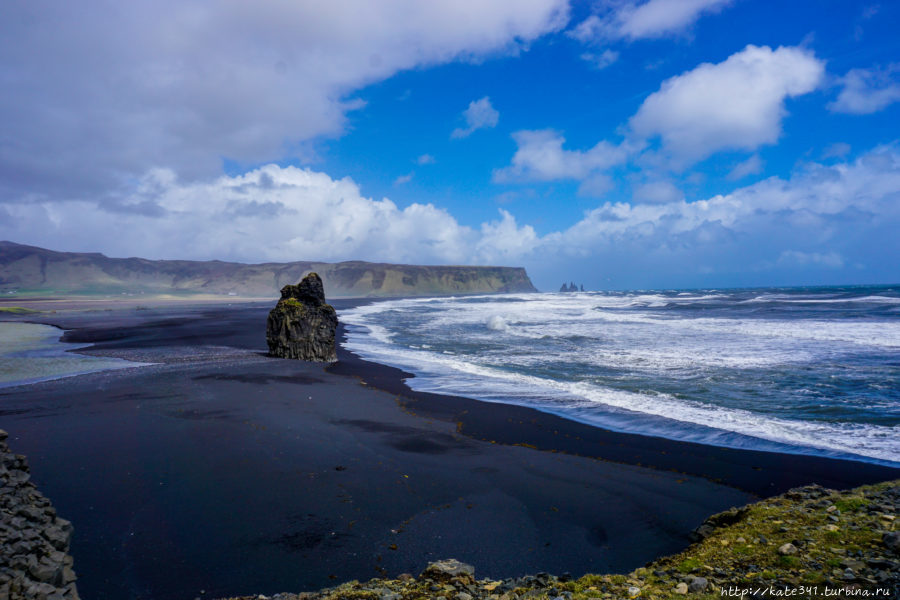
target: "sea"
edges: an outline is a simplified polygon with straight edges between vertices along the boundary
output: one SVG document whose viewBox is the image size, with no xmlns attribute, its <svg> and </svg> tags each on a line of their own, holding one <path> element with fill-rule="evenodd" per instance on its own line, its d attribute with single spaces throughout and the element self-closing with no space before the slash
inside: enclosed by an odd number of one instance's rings
<svg viewBox="0 0 900 600">
<path fill-rule="evenodd" d="M 60 341 L 63 331 L 50 325 L 18 322 L 0 322 L 0 388 L 17 386 L 99 371 L 140 366 L 145 364 L 115 358 L 97 357 L 71 352 L 92 345 L 65 343 Z"/>
<path fill-rule="evenodd" d="M 367 359 L 398 367 L 416 375 L 406 383 L 417 390 L 466 396 L 486 401 L 522 405 L 607 429 L 731 447 L 843 457 L 900 466 L 900 286 L 791 288 L 539 293 L 388 300 L 339 311 L 339 318 L 347 327 L 346 348 Z"/>
</svg>

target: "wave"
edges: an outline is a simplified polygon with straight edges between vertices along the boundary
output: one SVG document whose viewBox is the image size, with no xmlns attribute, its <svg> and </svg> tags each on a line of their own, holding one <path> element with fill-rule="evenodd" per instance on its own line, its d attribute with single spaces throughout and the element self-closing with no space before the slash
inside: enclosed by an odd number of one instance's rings
<svg viewBox="0 0 900 600">
<path fill-rule="evenodd" d="M 523 404 L 603 427 L 721 445 L 756 447 L 829 454 L 840 453 L 893 463 L 900 454 L 896 407 L 897 364 L 888 359 L 900 344 L 900 322 L 895 318 L 810 317 L 814 308 L 769 319 L 748 316 L 739 309 L 748 293 L 726 294 L 711 290 L 702 292 L 541 294 L 394 300 L 342 311 L 340 320 L 349 325 L 347 348 L 367 358 L 417 373 L 410 383 L 415 389 L 464 395 L 488 401 Z M 668 307 L 680 301 L 682 307 L 710 301 L 703 316 L 650 306 L 665 301 Z M 891 297 L 871 294 L 859 297 L 874 306 Z M 809 299 L 828 300 L 823 292 Z M 790 377 L 789 388 L 778 379 Z"/>
</svg>

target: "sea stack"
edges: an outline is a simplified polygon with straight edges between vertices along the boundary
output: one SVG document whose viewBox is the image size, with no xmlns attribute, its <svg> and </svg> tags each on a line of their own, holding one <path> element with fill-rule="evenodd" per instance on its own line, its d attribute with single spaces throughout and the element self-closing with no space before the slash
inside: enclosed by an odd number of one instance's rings
<svg viewBox="0 0 900 600">
<path fill-rule="evenodd" d="M 317 273 L 309 273 L 299 284 L 284 286 L 281 291 L 281 298 L 274 309 L 270 311 L 267 321 L 267 341 L 270 355 L 283 358 L 322 362 L 333 362 L 337 360 L 335 345 L 335 331 L 338 322 L 335 309 L 325 302 L 323 282 Z"/>
</svg>

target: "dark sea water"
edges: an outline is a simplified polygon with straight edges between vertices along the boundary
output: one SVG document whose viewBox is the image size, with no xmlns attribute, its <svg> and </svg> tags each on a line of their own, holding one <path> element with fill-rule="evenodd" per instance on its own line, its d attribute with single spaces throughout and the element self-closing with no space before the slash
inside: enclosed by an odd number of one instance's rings
<svg viewBox="0 0 900 600">
<path fill-rule="evenodd" d="M 406 369 L 417 375 L 407 383 L 419 390 L 463 395 L 488 401 L 522 404 L 606 428 L 727 446 L 845 456 L 900 465 L 900 286 L 836 287 L 521 294 L 384 301 L 339 312 L 349 331 L 346 347 L 366 358 Z"/>
</svg>

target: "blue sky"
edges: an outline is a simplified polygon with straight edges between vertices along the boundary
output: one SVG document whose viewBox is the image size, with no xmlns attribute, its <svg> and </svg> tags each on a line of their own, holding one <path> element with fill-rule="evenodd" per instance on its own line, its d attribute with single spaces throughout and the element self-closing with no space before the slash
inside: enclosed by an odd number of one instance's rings
<svg viewBox="0 0 900 600">
<path fill-rule="evenodd" d="M 349 1 L 332 6 L 306 2 L 197 2 L 135 2 L 120 6 L 42 2 L 12 7 L 0 31 L 0 237 L 66 251 L 100 251 L 112 256 L 267 261 L 357 259 L 406 263 L 522 265 L 541 289 L 554 290 L 566 279 L 597 289 L 876 283 L 900 282 L 900 148 L 900 39 L 900 5 L 891 2 L 706 0 L 533 0 L 484 2 Z"/>
</svg>

